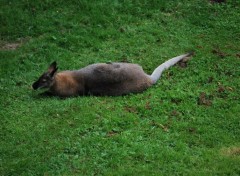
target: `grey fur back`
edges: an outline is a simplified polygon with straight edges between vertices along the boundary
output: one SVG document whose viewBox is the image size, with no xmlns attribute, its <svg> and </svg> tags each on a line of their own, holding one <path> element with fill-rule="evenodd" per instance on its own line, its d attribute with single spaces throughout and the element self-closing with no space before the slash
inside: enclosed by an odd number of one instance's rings
<svg viewBox="0 0 240 176">
<path fill-rule="evenodd" d="M 141 92 L 148 88 L 157 82 L 161 75 L 164 70 L 172 66 L 184 58 L 191 55 L 192 53 L 181 55 L 173 58 L 165 62 L 156 68 L 151 75 L 151 76 L 147 74 L 143 71 L 142 67 L 136 64 L 124 63 L 102 63 L 90 65 L 77 71 L 77 75 L 83 77 L 83 82 L 85 89 L 84 91 L 95 95 L 114 95 L 114 96 L 127 94 L 130 93 L 134 93 Z"/>
<path fill-rule="evenodd" d="M 149 76 L 143 71 L 142 67 L 136 64 L 124 63 L 113 63 L 107 64 L 101 63 L 99 64 L 93 64 L 79 70 L 78 73 L 83 75 L 86 88 L 90 94 L 99 95 L 122 95 L 124 94 L 140 92 L 146 89 L 152 85 L 152 81 Z"/>
</svg>

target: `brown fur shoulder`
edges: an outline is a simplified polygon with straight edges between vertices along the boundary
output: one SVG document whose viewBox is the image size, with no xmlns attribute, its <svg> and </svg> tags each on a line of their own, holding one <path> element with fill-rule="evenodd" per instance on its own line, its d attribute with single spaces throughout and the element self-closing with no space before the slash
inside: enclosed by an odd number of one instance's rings
<svg viewBox="0 0 240 176">
<path fill-rule="evenodd" d="M 80 94 L 81 94 L 82 88 L 83 90 L 83 85 L 80 84 L 82 84 L 76 77 L 73 72 L 69 71 L 63 71 L 65 72 L 60 72 L 55 75 L 55 79 L 54 84 L 52 88 L 52 92 L 55 93 L 60 96 L 76 96 Z"/>
</svg>

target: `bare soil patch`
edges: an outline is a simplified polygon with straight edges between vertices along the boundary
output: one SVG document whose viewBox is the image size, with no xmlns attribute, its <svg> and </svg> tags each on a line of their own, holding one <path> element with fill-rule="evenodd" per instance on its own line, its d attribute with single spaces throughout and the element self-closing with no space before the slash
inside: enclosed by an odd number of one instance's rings
<svg viewBox="0 0 240 176">
<path fill-rule="evenodd" d="M 240 147 L 234 146 L 232 147 L 230 147 L 221 149 L 221 153 L 225 156 L 232 157 L 240 157 Z"/>
<path fill-rule="evenodd" d="M 0 41 L 0 51 L 10 51 L 15 50 L 21 46 L 29 40 L 29 38 L 20 38 L 22 39 L 18 39 L 17 41 L 10 42 L 4 41 Z"/>
</svg>

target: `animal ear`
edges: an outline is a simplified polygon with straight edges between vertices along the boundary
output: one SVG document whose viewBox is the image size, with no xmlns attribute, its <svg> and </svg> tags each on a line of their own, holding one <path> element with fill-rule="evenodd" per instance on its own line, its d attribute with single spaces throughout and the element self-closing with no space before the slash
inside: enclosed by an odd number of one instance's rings
<svg viewBox="0 0 240 176">
<path fill-rule="evenodd" d="M 58 68 L 57 65 L 56 61 L 55 61 L 52 63 L 51 64 L 49 67 L 47 72 L 52 76 L 54 75 Z"/>
</svg>

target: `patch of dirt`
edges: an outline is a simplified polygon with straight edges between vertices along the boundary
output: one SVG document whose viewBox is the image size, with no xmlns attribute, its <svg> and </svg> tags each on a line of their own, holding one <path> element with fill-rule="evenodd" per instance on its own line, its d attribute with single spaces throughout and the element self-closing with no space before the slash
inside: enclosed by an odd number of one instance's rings
<svg viewBox="0 0 240 176">
<path fill-rule="evenodd" d="M 222 155 L 230 157 L 240 157 L 240 147 L 232 146 L 234 147 L 230 147 L 221 149 L 221 151 Z"/>
<path fill-rule="evenodd" d="M 238 53 L 237 52 L 236 57 L 240 58 L 240 53 Z"/>
<path fill-rule="evenodd" d="M 210 83 L 212 83 L 214 79 L 212 76 L 210 77 L 209 77 L 207 82 Z"/>
<path fill-rule="evenodd" d="M 219 85 L 217 90 L 220 94 L 221 93 L 225 92 L 226 89 L 223 85 Z"/>
<path fill-rule="evenodd" d="M 28 38 L 21 38 L 17 40 L 18 41 L 12 42 L 0 41 L 0 51 L 10 51 L 15 50 L 21 46 L 30 39 Z"/>
<path fill-rule="evenodd" d="M 145 105 L 145 109 L 150 110 L 152 109 L 149 101 L 147 101 Z"/>
<path fill-rule="evenodd" d="M 229 91 L 233 91 L 235 90 L 231 87 L 222 85 L 221 83 L 218 83 L 218 86 L 216 92 L 216 96 L 217 96 L 221 98 L 226 98 L 228 96 L 229 92 Z"/>
<path fill-rule="evenodd" d="M 229 56 L 229 55 L 223 52 L 219 49 L 213 49 L 212 52 L 214 54 L 221 58 L 223 58 L 227 56 Z"/>
<path fill-rule="evenodd" d="M 171 110 L 170 116 L 174 117 L 172 116 L 176 117 L 174 116 L 179 116 L 180 114 L 181 113 L 175 110 L 173 110 L 172 112 Z"/>
<path fill-rule="evenodd" d="M 110 131 L 107 133 L 107 137 L 111 137 L 117 135 L 119 133 L 117 132 L 113 130 L 114 131 Z"/>
<path fill-rule="evenodd" d="M 187 57 L 186 57 L 177 63 L 177 65 L 181 67 L 182 68 L 186 68 L 187 66 L 188 61 L 190 60 L 192 55 L 194 55 L 194 52 L 191 56 Z"/>
<path fill-rule="evenodd" d="M 125 105 L 124 110 L 128 112 L 137 114 L 138 112 L 136 108 L 137 107 L 130 106 L 126 106 Z"/>
<path fill-rule="evenodd" d="M 180 61 L 179 63 L 178 61 L 178 66 L 182 68 L 186 68 L 187 66 L 187 62 Z"/>
<path fill-rule="evenodd" d="M 0 49 L 3 50 L 15 50 L 22 44 L 20 43 L 8 43 L 2 46 L 1 47 Z"/>
<path fill-rule="evenodd" d="M 182 101 L 182 99 L 178 98 L 171 98 L 171 102 L 177 104 L 177 105 L 181 103 Z"/>
<path fill-rule="evenodd" d="M 21 86 L 23 85 L 23 82 L 19 81 L 18 83 L 17 81 L 15 85 L 20 87 Z"/>
<path fill-rule="evenodd" d="M 196 128 L 192 127 L 191 126 L 188 130 L 188 132 L 193 134 L 197 132 Z"/>
<path fill-rule="evenodd" d="M 201 92 L 198 99 L 198 105 L 212 106 L 210 105 L 212 105 L 212 101 L 211 101 L 209 96 L 205 95 L 207 94 L 203 92 Z"/>
<path fill-rule="evenodd" d="M 122 34 L 123 33 L 127 31 L 126 30 L 124 27 L 120 27 L 119 30 Z"/>
</svg>

